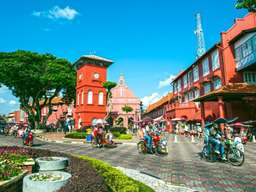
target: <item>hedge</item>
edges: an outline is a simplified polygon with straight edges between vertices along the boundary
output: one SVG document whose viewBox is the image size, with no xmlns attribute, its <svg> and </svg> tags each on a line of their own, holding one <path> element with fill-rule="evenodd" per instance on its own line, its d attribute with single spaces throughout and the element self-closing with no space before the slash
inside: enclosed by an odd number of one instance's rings
<svg viewBox="0 0 256 192">
<path fill-rule="evenodd" d="M 111 127 L 109 130 L 112 132 L 118 132 L 122 134 L 126 134 L 127 130 L 127 128 L 123 127 Z"/>
<path fill-rule="evenodd" d="M 131 140 L 132 139 L 132 135 L 130 134 L 120 134 L 118 137 L 118 139 L 123 140 Z"/>
<path fill-rule="evenodd" d="M 113 131 L 112 133 L 116 139 L 117 138 L 120 136 L 120 132 L 116 131 Z"/>
<path fill-rule="evenodd" d="M 99 175 L 103 177 L 106 184 L 111 192 L 154 192 L 154 190 L 146 185 L 131 178 L 123 174 L 122 172 L 108 164 L 100 160 L 95 159 L 85 156 L 79 156 L 79 158 L 87 161 L 91 164 L 93 168 L 95 168 Z"/>
<path fill-rule="evenodd" d="M 87 135 L 87 133 L 85 132 L 70 132 L 72 133 L 67 133 L 69 134 L 65 135 L 65 138 L 80 139 L 85 139 Z"/>
</svg>

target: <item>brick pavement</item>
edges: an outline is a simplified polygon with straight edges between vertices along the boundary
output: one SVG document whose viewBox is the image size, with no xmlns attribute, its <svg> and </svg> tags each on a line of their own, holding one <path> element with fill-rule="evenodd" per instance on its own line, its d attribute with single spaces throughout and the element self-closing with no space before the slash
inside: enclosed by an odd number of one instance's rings
<svg viewBox="0 0 256 192">
<path fill-rule="evenodd" d="M 179 137 L 178 139 L 179 143 L 173 143 L 173 138 L 170 138 L 169 147 L 169 153 L 167 156 L 147 155 L 137 154 L 136 146 L 128 145 L 119 145 L 118 148 L 112 149 L 96 149 L 87 144 L 81 145 L 74 145 L 51 143 L 47 143 L 39 141 L 36 142 L 36 147 L 58 151 L 77 154 L 83 154 L 106 161 L 114 166 L 119 166 L 127 168 L 136 169 L 158 177 L 173 184 L 184 186 L 200 191 L 206 192 L 214 192 L 218 191 L 227 192 L 256 192 L 256 144 L 249 144 L 245 146 L 245 155 L 246 160 L 242 167 L 235 167 L 227 163 L 210 163 L 200 159 L 198 155 L 202 146 L 198 141 L 192 144 L 189 138 Z M 0 145 L 14 145 L 12 144 L 20 145 L 21 142 L 10 137 L 7 138 L 0 136 Z"/>
</svg>

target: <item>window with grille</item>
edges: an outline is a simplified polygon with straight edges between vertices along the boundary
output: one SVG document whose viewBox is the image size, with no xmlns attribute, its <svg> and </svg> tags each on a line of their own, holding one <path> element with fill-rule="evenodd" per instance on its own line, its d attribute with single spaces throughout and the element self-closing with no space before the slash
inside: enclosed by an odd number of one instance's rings
<svg viewBox="0 0 256 192">
<path fill-rule="evenodd" d="M 221 86 L 221 79 L 219 77 L 215 77 L 217 78 L 214 78 L 213 82 L 214 86 L 214 89 L 219 89 Z"/>
<path fill-rule="evenodd" d="M 209 83 L 205 83 L 204 86 L 204 94 L 206 94 L 210 92 L 211 90 L 211 84 Z"/>
<path fill-rule="evenodd" d="M 215 70 L 219 68 L 220 67 L 219 56 L 218 49 L 216 49 L 212 54 L 212 69 Z"/>
<path fill-rule="evenodd" d="M 243 78 L 244 82 L 251 84 L 256 84 L 256 72 L 244 72 L 243 74 Z"/>
<path fill-rule="evenodd" d="M 188 84 L 188 75 L 186 73 L 183 78 L 184 89 L 185 88 L 186 88 Z"/>
<path fill-rule="evenodd" d="M 203 60 L 203 65 L 202 63 L 203 67 L 203 76 L 205 76 L 209 74 L 209 63 L 208 58 L 207 58 Z"/>
<path fill-rule="evenodd" d="M 194 82 L 195 82 L 200 79 L 199 78 L 198 66 L 195 66 L 193 69 L 193 74 L 194 80 L 193 78 Z"/>
</svg>

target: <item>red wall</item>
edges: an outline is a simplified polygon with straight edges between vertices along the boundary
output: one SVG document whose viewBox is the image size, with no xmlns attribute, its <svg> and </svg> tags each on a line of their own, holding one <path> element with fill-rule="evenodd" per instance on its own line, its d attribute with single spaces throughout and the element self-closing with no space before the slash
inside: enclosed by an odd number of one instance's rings
<svg viewBox="0 0 256 192">
<path fill-rule="evenodd" d="M 256 27 L 256 14 L 254 13 L 250 13 L 241 19 L 236 19 L 234 24 L 228 31 L 224 32 L 221 33 L 221 41 L 223 60 L 224 64 L 225 84 L 229 83 L 230 82 L 234 83 L 235 82 L 242 82 L 242 78 L 241 74 L 237 73 L 236 70 L 236 65 L 234 57 L 233 48 L 231 44 L 230 45 L 230 41 L 240 34 L 242 31 L 254 28 Z"/>
</svg>

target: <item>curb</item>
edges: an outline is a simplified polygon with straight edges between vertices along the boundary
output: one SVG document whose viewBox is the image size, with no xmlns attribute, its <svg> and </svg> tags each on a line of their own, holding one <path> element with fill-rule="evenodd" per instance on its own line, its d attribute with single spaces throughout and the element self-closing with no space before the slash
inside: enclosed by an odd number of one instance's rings
<svg viewBox="0 0 256 192">
<path fill-rule="evenodd" d="M 45 138 L 41 137 L 37 137 L 38 140 L 51 143 L 67 144 L 86 144 L 86 142 L 80 142 L 63 140 L 64 141 L 56 140 L 52 140 Z"/>
<path fill-rule="evenodd" d="M 66 144 L 91 144 L 86 142 L 82 142 L 80 141 L 81 142 L 74 141 L 62 140 L 64 141 L 58 140 L 52 140 L 45 138 L 41 136 L 40 137 L 36 137 L 38 140 L 51 143 Z M 126 145 L 135 146 L 138 144 L 136 143 L 121 143 L 122 145 Z"/>
</svg>

